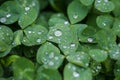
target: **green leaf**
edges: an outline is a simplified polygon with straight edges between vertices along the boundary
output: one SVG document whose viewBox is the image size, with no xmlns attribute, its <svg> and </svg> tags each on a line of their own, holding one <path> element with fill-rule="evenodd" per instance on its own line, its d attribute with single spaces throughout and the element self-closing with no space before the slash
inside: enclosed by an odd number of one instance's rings
<svg viewBox="0 0 120 80">
<path fill-rule="evenodd" d="M 119 8 L 120 10 L 120 1 L 118 0 L 111 0 L 114 4 L 115 7 L 113 11 L 112 11 L 115 16 L 115 17 L 119 17 L 120 16 L 119 12 L 120 14 Z"/>
<path fill-rule="evenodd" d="M 69 63 L 65 66 L 64 73 L 64 80 L 92 80 L 92 74 L 90 69 L 89 68 L 85 68 L 79 67 L 70 63 Z"/>
<path fill-rule="evenodd" d="M 78 65 L 78 66 L 87 67 L 89 66 L 90 57 L 89 56 L 87 53 L 80 51 L 82 52 L 76 52 L 71 54 L 66 57 L 67 60 L 71 63 Z"/>
<path fill-rule="evenodd" d="M 23 29 L 34 22 L 36 19 L 38 15 L 39 11 L 39 2 L 36 0 L 23 0 L 25 1 L 21 0 L 16 0 L 16 1 L 20 6 L 22 8 L 21 15 L 18 21 L 18 23 L 22 29 Z"/>
<path fill-rule="evenodd" d="M 115 64 L 115 65 L 114 71 L 115 77 L 119 77 L 120 75 L 120 60 L 118 60 Z"/>
<path fill-rule="evenodd" d="M 94 3 L 95 8 L 101 12 L 112 12 L 110 11 L 114 10 L 115 6 L 113 3 L 113 2 L 106 0 L 95 0 L 95 5 Z"/>
<path fill-rule="evenodd" d="M 91 49 L 89 52 L 90 55 L 92 59 L 98 62 L 102 62 L 106 60 L 108 56 L 107 52 L 103 50 L 97 49 Z"/>
<path fill-rule="evenodd" d="M 120 59 L 120 47 L 116 45 L 112 45 L 111 43 L 111 45 L 108 52 L 109 52 L 110 58 L 113 59 L 117 60 Z"/>
<path fill-rule="evenodd" d="M 28 26 L 28 27 L 24 29 L 24 33 L 25 33 L 22 43 L 27 46 L 38 45 L 44 43 L 46 41 L 47 37 L 48 30 L 44 27 L 40 25 L 30 25 L 32 26 Z"/>
<path fill-rule="evenodd" d="M 115 19 L 112 30 L 114 31 L 116 35 L 120 37 L 120 20 L 119 19 Z"/>
<path fill-rule="evenodd" d="M 80 0 L 80 1 L 83 5 L 88 6 L 93 4 L 94 0 Z"/>
<path fill-rule="evenodd" d="M 92 71 L 93 76 L 95 76 L 99 74 L 102 68 L 102 65 L 99 63 L 95 61 L 91 61 L 90 63 L 90 67 Z"/>
<path fill-rule="evenodd" d="M 23 37 L 23 31 L 21 30 L 17 30 L 19 31 L 15 31 L 14 34 L 14 39 L 13 44 L 12 42 L 13 47 L 20 45 L 21 45 L 21 44 Z"/>
<path fill-rule="evenodd" d="M 37 76 L 35 80 L 62 80 L 62 78 L 59 72 L 57 71 L 59 70 L 47 69 L 42 66 L 38 68 L 37 72 Z"/>
<path fill-rule="evenodd" d="M 29 60 L 25 58 L 21 57 L 17 59 L 16 60 L 13 64 L 13 66 L 12 64 L 14 76 L 16 80 L 33 80 L 34 76 L 34 71 L 35 67 L 34 69 L 34 64 Z"/>
<path fill-rule="evenodd" d="M 63 43 L 68 42 L 68 43 L 73 41 L 74 37 L 73 33 L 71 32 L 71 28 L 67 25 L 59 23 L 54 26 L 52 28 L 51 26 L 48 34 L 48 40 L 56 43 Z"/>
<path fill-rule="evenodd" d="M 17 2 L 11 1 L 6 1 L 5 3 L 1 5 L 0 10 L 0 14 L 1 12 L 0 17 L 0 22 L 6 24 L 11 24 L 17 21 L 19 17 L 19 13 L 17 9 L 19 9 L 19 6 L 15 3 Z"/>
<path fill-rule="evenodd" d="M 0 77 L 3 76 L 4 72 L 4 71 L 1 64 L 0 65 Z"/>
<path fill-rule="evenodd" d="M 95 35 L 96 40 L 99 46 L 104 49 L 108 50 L 108 47 L 112 44 L 116 44 L 116 36 L 114 32 L 112 31 L 114 30 L 108 29 L 104 30 L 102 30 L 98 31 Z"/>
<path fill-rule="evenodd" d="M 67 13 L 71 23 L 74 24 L 83 20 L 87 15 L 89 11 L 89 8 L 85 6 L 78 1 L 74 0 L 76 1 L 71 2 L 68 7 L 67 9 Z"/>
<path fill-rule="evenodd" d="M 61 65 L 63 61 L 64 57 L 65 56 L 61 55 L 59 49 L 51 43 L 48 42 L 44 44 L 38 49 L 37 56 L 36 58 L 38 63 L 43 64 L 43 65 L 45 68 L 54 69 L 58 69 Z"/>
<path fill-rule="evenodd" d="M 113 18 L 111 15 L 101 15 L 97 17 L 96 22 L 98 26 L 99 27 L 103 29 L 106 29 L 111 28 L 111 27 L 113 24 L 114 19 Z"/>
</svg>

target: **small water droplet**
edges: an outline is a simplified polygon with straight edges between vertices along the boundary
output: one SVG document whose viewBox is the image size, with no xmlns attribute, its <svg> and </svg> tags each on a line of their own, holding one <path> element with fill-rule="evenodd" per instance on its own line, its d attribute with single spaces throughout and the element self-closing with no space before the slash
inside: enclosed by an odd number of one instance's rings
<svg viewBox="0 0 120 80">
<path fill-rule="evenodd" d="M 6 21 L 6 18 L 2 17 L 4 18 L 0 18 L 0 22 L 3 23 L 7 22 Z"/>
<path fill-rule="evenodd" d="M 73 76 L 75 77 L 79 77 L 79 73 L 77 72 L 73 72 Z"/>
<path fill-rule="evenodd" d="M 93 38 L 88 38 L 87 41 L 89 42 L 93 42 Z"/>
<path fill-rule="evenodd" d="M 37 39 L 37 41 L 36 42 L 40 43 L 41 41 L 41 39 Z"/>
<path fill-rule="evenodd" d="M 106 2 L 108 2 L 108 0 L 103 0 Z"/>
<path fill-rule="evenodd" d="M 62 35 L 62 34 L 61 30 L 56 30 L 54 33 L 54 35 L 58 37 Z"/>
<path fill-rule="evenodd" d="M 32 6 L 35 6 L 36 5 L 35 2 L 32 2 Z"/>
<path fill-rule="evenodd" d="M 120 72 L 120 69 L 117 69 L 117 72 Z"/>
<path fill-rule="evenodd" d="M 7 18 L 11 16 L 11 14 L 7 14 L 6 16 Z"/>
<path fill-rule="evenodd" d="M 33 32 L 32 31 L 28 31 L 29 34 Z"/>
<path fill-rule="evenodd" d="M 49 55 L 49 58 L 53 58 L 54 57 L 54 53 L 52 51 Z"/>
<path fill-rule="evenodd" d="M 73 47 L 75 47 L 77 45 L 73 43 L 72 42 L 70 46 Z"/>
<path fill-rule="evenodd" d="M 25 11 L 29 11 L 30 9 L 30 7 L 25 7 Z"/>
<path fill-rule="evenodd" d="M 48 64 L 51 66 L 55 65 L 54 64 L 54 62 L 50 61 Z"/>
<path fill-rule="evenodd" d="M 64 22 L 65 26 L 66 25 L 70 23 L 67 21 Z"/>
<path fill-rule="evenodd" d="M 59 59 L 56 55 L 55 58 L 55 60 L 58 60 Z"/>
<path fill-rule="evenodd" d="M 63 46 L 63 48 L 67 48 L 67 46 Z"/>
<path fill-rule="evenodd" d="M 73 15 L 73 18 L 76 19 L 78 18 L 78 15 Z"/>
<path fill-rule="evenodd" d="M 100 69 L 101 69 L 101 66 L 98 66 L 95 68 Z"/>
<path fill-rule="evenodd" d="M 49 36 L 48 39 L 52 39 L 53 37 L 54 36 Z"/>
<path fill-rule="evenodd" d="M 38 33 L 39 35 L 43 33 L 41 32 L 40 30 Z"/>
<path fill-rule="evenodd" d="M 3 28 L 1 27 L 0 27 L 1 30 Z"/>
<path fill-rule="evenodd" d="M 103 24 L 102 22 L 103 26 L 106 26 L 106 23 L 103 22 Z"/>
</svg>

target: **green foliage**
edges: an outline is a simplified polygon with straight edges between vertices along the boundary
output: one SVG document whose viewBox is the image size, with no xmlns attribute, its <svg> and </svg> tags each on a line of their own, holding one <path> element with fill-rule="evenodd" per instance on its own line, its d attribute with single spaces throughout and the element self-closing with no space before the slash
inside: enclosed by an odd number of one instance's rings
<svg viewBox="0 0 120 80">
<path fill-rule="evenodd" d="M 0 0 L 0 80 L 120 80 L 120 0 Z"/>
</svg>

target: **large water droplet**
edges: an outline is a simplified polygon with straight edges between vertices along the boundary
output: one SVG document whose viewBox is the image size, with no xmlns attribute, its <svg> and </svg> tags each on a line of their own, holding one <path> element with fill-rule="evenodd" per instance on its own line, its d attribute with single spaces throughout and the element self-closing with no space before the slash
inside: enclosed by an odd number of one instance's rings
<svg viewBox="0 0 120 80">
<path fill-rule="evenodd" d="M 54 35 L 58 37 L 62 35 L 62 34 L 61 30 L 56 30 L 54 33 Z"/>
<path fill-rule="evenodd" d="M 3 23 L 7 22 L 6 21 L 6 18 L 2 17 L 4 18 L 0 18 L 0 22 Z"/>
<path fill-rule="evenodd" d="M 77 72 L 73 72 L 73 76 L 75 77 L 79 77 L 79 73 Z"/>
</svg>

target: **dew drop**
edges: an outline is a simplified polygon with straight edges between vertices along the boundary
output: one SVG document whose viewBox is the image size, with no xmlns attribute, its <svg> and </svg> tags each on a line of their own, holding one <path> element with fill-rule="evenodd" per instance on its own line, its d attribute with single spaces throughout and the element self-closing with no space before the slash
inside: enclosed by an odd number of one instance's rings
<svg viewBox="0 0 120 80">
<path fill-rule="evenodd" d="M 74 47 L 77 46 L 73 43 L 72 42 L 70 46 L 72 47 Z"/>
<path fill-rule="evenodd" d="M 62 32 L 60 30 L 56 30 L 54 33 L 54 35 L 58 37 L 62 35 Z"/>
<path fill-rule="evenodd" d="M 55 58 L 55 60 L 58 60 L 59 59 L 56 55 Z"/>
<path fill-rule="evenodd" d="M 54 53 L 52 51 L 49 55 L 49 58 L 53 58 L 54 57 Z"/>
<path fill-rule="evenodd" d="M 29 34 L 33 32 L 32 31 L 28 31 Z"/>
<path fill-rule="evenodd" d="M 67 21 L 64 22 L 65 26 L 66 25 L 70 23 Z"/>
<path fill-rule="evenodd" d="M 30 9 L 30 7 L 25 7 L 25 11 L 29 11 Z"/>
<path fill-rule="evenodd" d="M 11 16 L 11 14 L 7 14 L 6 16 L 7 18 Z"/>
<path fill-rule="evenodd" d="M 4 18 L 0 18 L 0 22 L 3 23 L 7 22 L 6 21 L 6 18 L 2 17 Z"/>
<path fill-rule="evenodd" d="M 75 77 L 79 77 L 79 73 L 77 72 L 73 72 L 73 76 Z"/>
<path fill-rule="evenodd" d="M 89 42 L 93 42 L 93 38 L 88 38 L 87 41 Z"/>
<path fill-rule="evenodd" d="M 1 30 L 3 28 L 1 27 L 0 27 Z"/>
<path fill-rule="evenodd" d="M 43 33 L 41 32 L 40 30 L 38 33 L 39 35 Z"/>
<path fill-rule="evenodd" d="M 55 65 L 54 64 L 54 62 L 50 61 L 49 64 L 51 66 Z"/>
<path fill-rule="evenodd" d="M 54 36 L 49 36 L 48 39 L 52 39 L 53 37 Z"/>
<path fill-rule="evenodd" d="M 78 18 L 78 15 L 73 15 L 73 18 L 76 19 Z"/>
<path fill-rule="evenodd" d="M 67 46 L 63 46 L 63 48 L 67 48 Z"/>
<path fill-rule="evenodd" d="M 41 41 L 41 39 L 37 39 L 37 42 L 40 43 Z"/>
<path fill-rule="evenodd" d="M 117 69 L 117 72 L 120 72 L 120 69 Z"/>
</svg>

